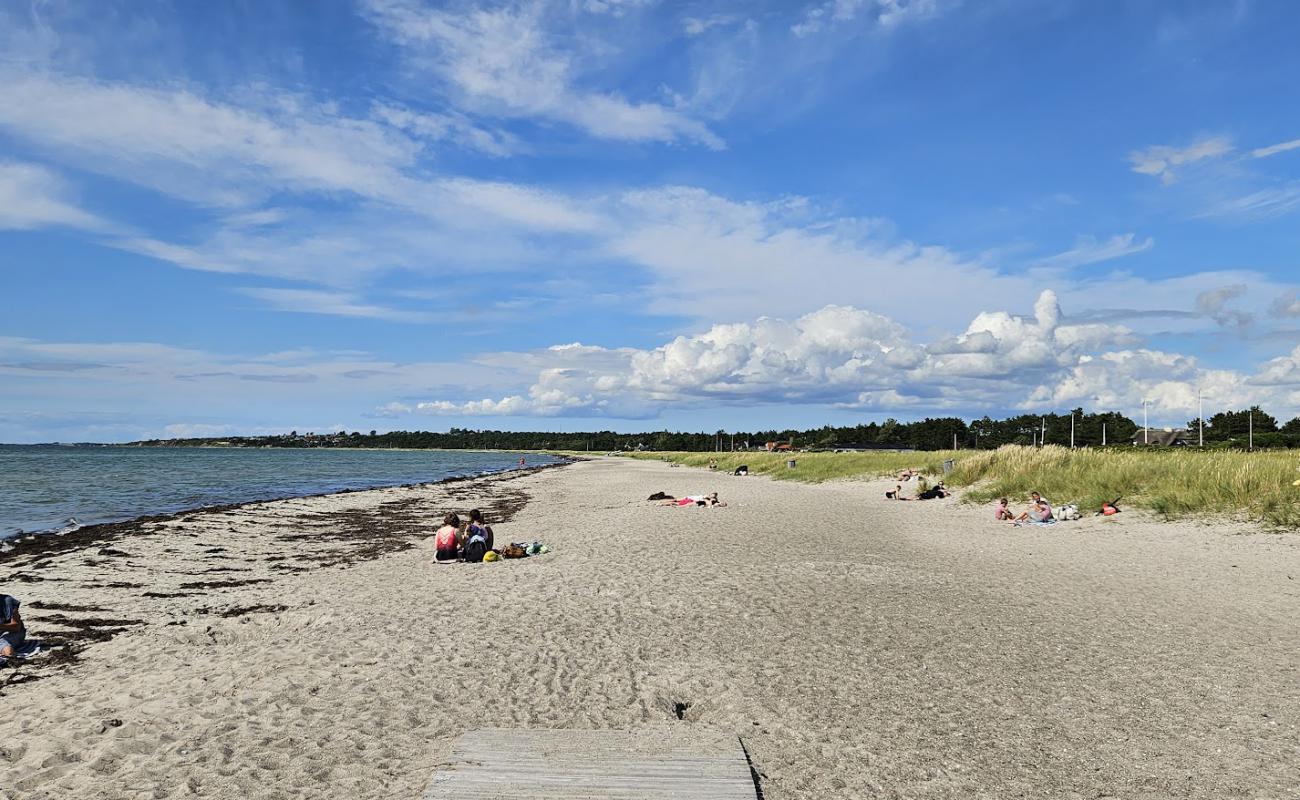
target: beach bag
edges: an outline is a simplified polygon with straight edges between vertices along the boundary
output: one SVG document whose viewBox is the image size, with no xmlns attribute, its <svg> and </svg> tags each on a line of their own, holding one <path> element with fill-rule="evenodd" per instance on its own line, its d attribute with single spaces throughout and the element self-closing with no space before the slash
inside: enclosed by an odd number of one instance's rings
<svg viewBox="0 0 1300 800">
<path fill-rule="evenodd" d="M 663 492 L 659 491 L 651 495 L 646 499 L 649 501 L 664 500 L 668 500 L 675 499 L 674 497 Z"/>
<path fill-rule="evenodd" d="M 1056 517 L 1061 520 L 1077 520 L 1081 518 L 1081 515 L 1076 504 L 1064 504 L 1058 511 Z"/>
<path fill-rule="evenodd" d="M 521 545 L 517 543 L 511 543 L 501 549 L 501 557 L 510 559 L 527 557 L 527 550 Z"/>
</svg>

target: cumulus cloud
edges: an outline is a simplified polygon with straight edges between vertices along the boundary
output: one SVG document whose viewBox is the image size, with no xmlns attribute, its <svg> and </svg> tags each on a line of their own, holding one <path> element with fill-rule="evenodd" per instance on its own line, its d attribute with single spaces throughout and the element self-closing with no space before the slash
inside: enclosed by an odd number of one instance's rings
<svg viewBox="0 0 1300 800">
<path fill-rule="evenodd" d="M 1178 178 L 1177 172 L 1179 168 L 1205 160 L 1223 156 L 1233 151 L 1233 143 L 1228 137 L 1217 136 L 1200 139 L 1187 146 L 1179 147 L 1163 145 L 1153 146 L 1131 152 L 1129 158 L 1134 172 L 1157 177 L 1166 185 L 1174 184 Z"/>
<path fill-rule="evenodd" d="M 981 408 L 1057 405 L 1090 396 L 1094 402 L 1116 403 L 1147 390 L 1172 406 L 1181 396 L 1173 387 L 1210 376 L 1191 359 L 1144 351 L 1113 350 L 1134 343 L 1133 334 L 1119 326 L 1070 323 L 1064 319 L 1055 293 L 1047 289 L 1038 297 L 1032 317 L 1021 317 L 997 310 L 978 314 L 961 335 L 927 344 L 914 342 L 904 327 L 882 315 L 850 307 L 828 306 L 792 320 L 762 318 L 750 323 L 716 325 L 695 336 L 680 336 L 656 348 L 615 350 L 571 344 L 528 355 L 509 354 L 497 358 L 535 370 L 536 379 L 526 391 L 493 399 L 458 401 L 442 399 L 420 403 L 418 411 L 440 415 L 652 416 L 669 407 L 701 407 L 719 404 L 806 403 L 858 408 L 909 407 L 929 410 L 956 409 L 965 414 Z"/>
<path fill-rule="evenodd" d="M 1060 408 L 1079 405 L 1093 410 L 1132 413 L 1146 400 L 1159 412 L 1193 413 L 1197 407 L 1199 392 L 1220 405 L 1228 406 L 1257 401 L 1258 395 L 1248 389 L 1245 376 L 1232 371 L 1204 369 L 1194 357 L 1145 349 L 1108 352 L 1080 357 L 1077 363 L 1052 383 L 1046 383 L 1033 390 L 1021 406 L 1025 408 L 1048 406 Z"/>
</svg>

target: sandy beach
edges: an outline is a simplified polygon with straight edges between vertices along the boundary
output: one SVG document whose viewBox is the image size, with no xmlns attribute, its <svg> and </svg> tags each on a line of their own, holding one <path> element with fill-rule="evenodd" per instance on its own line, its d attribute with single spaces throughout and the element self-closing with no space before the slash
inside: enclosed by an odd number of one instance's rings
<svg viewBox="0 0 1300 800">
<path fill-rule="evenodd" d="M 1135 512 L 1038 529 L 995 524 L 989 509 L 949 500 L 902 504 L 882 498 L 890 482 L 845 481 L 814 486 L 717 474 L 643 461 L 597 459 L 532 473 L 256 504 L 122 526 L 37 551 L 26 543 L 0 557 L 0 590 L 21 598 L 30 637 L 72 645 L 0 674 L 0 798 L 417 798 L 461 732 L 480 727 L 636 728 L 689 724 L 740 736 L 757 770 L 764 798 L 1300 798 L 1300 538 L 1227 521 L 1165 523 Z M 553 553 L 497 564 L 434 566 L 431 536 L 443 512 L 485 508 L 498 542 L 542 540 Z M 655 490 L 680 495 L 717 490 L 728 508 L 668 508 L 644 501 Z"/>
</svg>

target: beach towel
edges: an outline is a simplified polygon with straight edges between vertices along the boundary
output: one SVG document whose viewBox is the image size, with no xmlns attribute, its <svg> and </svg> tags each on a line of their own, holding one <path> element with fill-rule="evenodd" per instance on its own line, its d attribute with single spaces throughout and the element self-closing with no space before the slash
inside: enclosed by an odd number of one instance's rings
<svg viewBox="0 0 1300 800">
<path fill-rule="evenodd" d="M 1024 521 L 1015 521 L 1014 526 L 1018 527 L 1026 525 L 1033 526 L 1048 526 L 1056 524 L 1057 520 L 1055 519 L 1050 519 L 1043 521 L 1030 520 Z"/>
</svg>

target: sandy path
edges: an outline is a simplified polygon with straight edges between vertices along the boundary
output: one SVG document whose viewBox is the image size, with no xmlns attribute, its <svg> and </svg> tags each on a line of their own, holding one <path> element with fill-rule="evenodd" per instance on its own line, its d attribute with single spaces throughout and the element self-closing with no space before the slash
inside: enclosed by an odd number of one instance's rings
<svg viewBox="0 0 1300 800">
<path fill-rule="evenodd" d="M 419 548 L 354 563 L 280 572 L 271 583 L 210 589 L 209 607 L 285 606 L 284 611 L 223 617 L 211 612 L 176 626 L 178 610 L 135 609 L 143 624 L 85 650 L 82 663 L 0 697 L 0 773 L 0 798 L 246 797 L 251 798 L 416 798 L 459 732 L 481 726 L 620 727 L 669 724 L 708 726 L 740 734 L 762 776 L 765 798 L 884 797 L 1280 798 L 1300 795 L 1300 539 L 1223 525 L 1152 523 L 1134 514 L 1043 530 L 1000 527 L 986 511 L 949 502 L 895 503 L 882 500 L 883 484 L 799 485 L 673 469 L 659 463 L 597 460 L 510 481 L 535 499 L 498 530 L 498 540 L 542 538 L 556 549 L 544 557 L 493 565 L 434 567 Z M 655 508 L 642 499 L 657 489 L 680 495 L 717 488 L 733 504 L 725 509 Z M 225 543 L 228 551 L 269 547 L 245 509 L 246 534 Z M 54 584 L 0 584 L 25 599 L 57 600 Z M 135 561 L 159 571 L 175 556 L 140 541 Z M 359 492 L 345 502 L 376 505 L 384 494 Z M 293 502 L 326 509 L 331 497 Z M 674 703 L 690 704 L 681 723 L 672 712 Z M 94 588 L 75 591 L 75 603 L 96 596 Z"/>
</svg>

